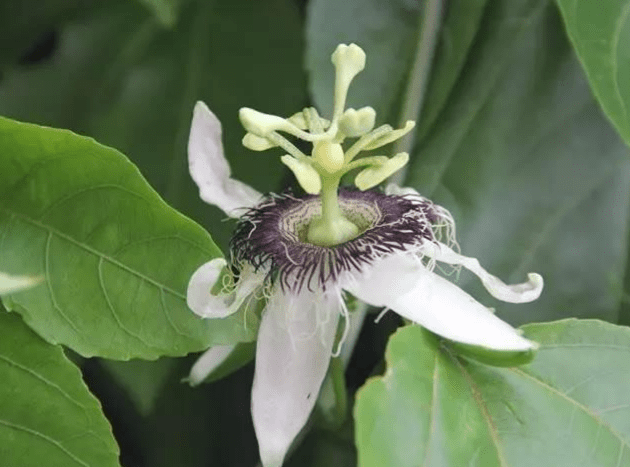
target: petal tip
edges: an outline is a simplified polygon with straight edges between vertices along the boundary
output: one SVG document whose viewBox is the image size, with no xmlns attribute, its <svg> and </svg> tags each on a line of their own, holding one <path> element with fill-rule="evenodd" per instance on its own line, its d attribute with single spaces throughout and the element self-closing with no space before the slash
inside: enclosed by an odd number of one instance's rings
<svg viewBox="0 0 630 467">
<path fill-rule="evenodd" d="M 203 318 L 216 317 L 215 313 L 209 310 L 209 306 L 213 299 L 211 290 L 219 277 L 221 270 L 228 264 L 224 258 L 215 258 L 210 261 L 200 266 L 192 275 L 188 284 L 186 297 L 187 305 L 194 313 Z"/>
</svg>

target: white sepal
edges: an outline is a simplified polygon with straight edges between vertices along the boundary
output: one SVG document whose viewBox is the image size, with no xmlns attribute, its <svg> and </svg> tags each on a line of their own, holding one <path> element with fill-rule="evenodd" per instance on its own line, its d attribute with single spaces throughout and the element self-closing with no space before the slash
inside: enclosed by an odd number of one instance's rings
<svg viewBox="0 0 630 467">
<path fill-rule="evenodd" d="M 454 284 L 427 269 L 417 257 L 402 253 L 391 255 L 382 260 L 377 261 L 353 282 L 349 282 L 344 288 L 363 301 L 376 306 L 386 306 L 402 316 L 449 340 L 499 351 L 523 351 L 536 348 L 536 344 L 524 338 L 511 326 L 498 318 L 488 309 Z"/>
<path fill-rule="evenodd" d="M 454 265 L 461 265 L 478 276 L 484 286 L 492 296 L 502 301 L 512 303 L 523 303 L 530 302 L 537 299 L 540 295 L 542 291 L 544 283 L 542 276 L 536 273 L 529 273 L 527 282 L 511 285 L 507 285 L 497 277 L 489 273 L 480 265 L 479 261 L 475 258 L 463 256 L 442 243 L 435 244 L 427 242 L 420 251 L 424 254 L 433 258 L 438 261 Z"/>
<path fill-rule="evenodd" d="M 211 291 L 221 276 L 221 272 L 226 265 L 226 261 L 222 258 L 216 258 L 199 267 L 193 274 L 189 282 L 187 292 L 187 303 L 190 309 L 198 315 L 204 318 L 224 318 L 236 312 L 248 297 L 252 295 L 258 287 L 262 286 L 265 275 L 261 272 L 255 272 L 252 266 L 245 266 L 241 271 L 238 283 L 234 290 L 228 293 L 222 291 L 215 295 Z"/>
<path fill-rule="evenodd" d="M 228 359 L 237 346 L 235 343 L 230 345 L 215 345 L 210 348 L 199 357 L 191 369 L 187 382 L 192 386 L 196 386 L 200 384 L 221 365 Z"/>
<path fill-rule="evenodd" d="M 261 200 L 262 195 L 250 186 L 237 180 L 232 179 L 229 165 L 225 157 L 221 140 L 221 123 L 202 101 L 198 101 L 195 106 L 188 145 L 189 172 L 199 189 L 200 197 L 206 202 L 221 208 L 229 217 L 239 217 L 246 209 L 254 206 Z"/>
</svg>

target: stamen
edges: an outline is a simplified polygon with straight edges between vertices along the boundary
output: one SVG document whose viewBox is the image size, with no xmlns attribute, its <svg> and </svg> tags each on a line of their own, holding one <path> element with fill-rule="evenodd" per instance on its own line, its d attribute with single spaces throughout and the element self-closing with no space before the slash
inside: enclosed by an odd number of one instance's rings
<svg viewBox="0 0 630 467">
<path fill-rule="evenodd" d="M 394 129 L 389 125 L 382 125 L 368 134 L 363 136 L 352 145 L 345 153 L 345 162 L 348 163 L 353 160 L 356 155 L 360 152 L 368 145 L 374 141 L 378 139 Z"/>
</svg>

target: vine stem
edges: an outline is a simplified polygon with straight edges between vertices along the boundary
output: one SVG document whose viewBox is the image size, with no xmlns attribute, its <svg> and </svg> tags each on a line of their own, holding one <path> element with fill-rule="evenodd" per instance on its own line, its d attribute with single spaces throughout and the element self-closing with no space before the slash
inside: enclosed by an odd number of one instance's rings
<svg viewBox="0 0 630 467">
<path fill-rule="evenodd" d="M 406 121 L 411 120 L 419 122 L 424 101 L 427 86 L 432 67 L 433 59 L 437 43 L 438 36 L 442 22 L 445 0 L 427 0 L 423 12 L 420 16 L 420 29 L 414 59 L 408 77 L 407 85 L 404 92 L 400 117 L 400 127 L 404 126 Z M 415 143 L 415 132 L 412 132 L 394 143 L 394 154 L 402 152 L 411 153 Z M 400 185 L 406 177 L 407 165 L 390 177 L 390 182 Z"/>
</svg>

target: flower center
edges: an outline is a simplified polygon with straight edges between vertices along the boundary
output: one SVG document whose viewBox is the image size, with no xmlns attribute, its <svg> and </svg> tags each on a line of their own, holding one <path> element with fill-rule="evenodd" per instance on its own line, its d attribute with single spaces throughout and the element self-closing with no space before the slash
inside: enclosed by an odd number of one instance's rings
<svg viewBox="0 0 630 467">
<path fill-rule="evenodd" d="M 323 217 L 323 197 L 314 195 L 298 198 L 288 195 L 272 195 L 240 218 L 230 246 L 234 264 L 247 263 L 258 269 L 267 270 L 270 278 L 277 279 L 285 289 L 298 290 L 305 285 L 311 290 L 322 289 L 335 282 L 344 272 L 356 271 L 380 257 L 396 251 L 405 251 L 417 248 L 427 241 L 436 241 L 442 235 L 451 236 L 452 221 L 439 207 L 422 197 L 389 195 L 372 191 L 351 191 L 342 189 L 338 194 L 338 206 L 342 215 L 358 229 L 353 239 L 332 246 L 316 245 L 308 239 L 314 220 Z"/>
<path fill-rule="evenodd" d="M 292 171 L 301 187 L 310 195 L 320 195 L 322 213 L 312 218 L 308 226 L 306 241 L 314 245 L 328 247 L 342 244 L 357 237 L 362 229 L 344 213 L 339 204 L 338 188 L 341 178 L 351 170 L 361 168 L 355 179 L 355 185 L 361 190 L 366 190 L 375 186 L 404 166 L 408 160 L 408 153 L 400 153 L 391 158 L 384 156 L 372 156 L 354 159 L 361 151 L 376 149 L 401 137 L 414 127 L 414 122 L 407 122 L 404 128 L 395 130 L 387 124 L 374 129 L 376 114 L 373 108 L 345 109 L 346 99 L 349 87 L 355 76 L 364 69 L 366 57 L 362 49 L 354 44 L 349 45 L 340 44 L 332 55 L 332 62 L 336 69 L 332 120 L 321 118 L 315 108 L 307 108 L 286 119 L 243 107 L 238 115 L 247 132 L 242 143 L 251 150 L 260 151 L 279 146 L 288 153 L 281 157 L 281 161 Z M 314 144 L 310 155 L 306 155 L 279 132 L 283 132 Z M 342 144 L 347 137 L 359 139 L 345 150 Z"/>
</svg>

